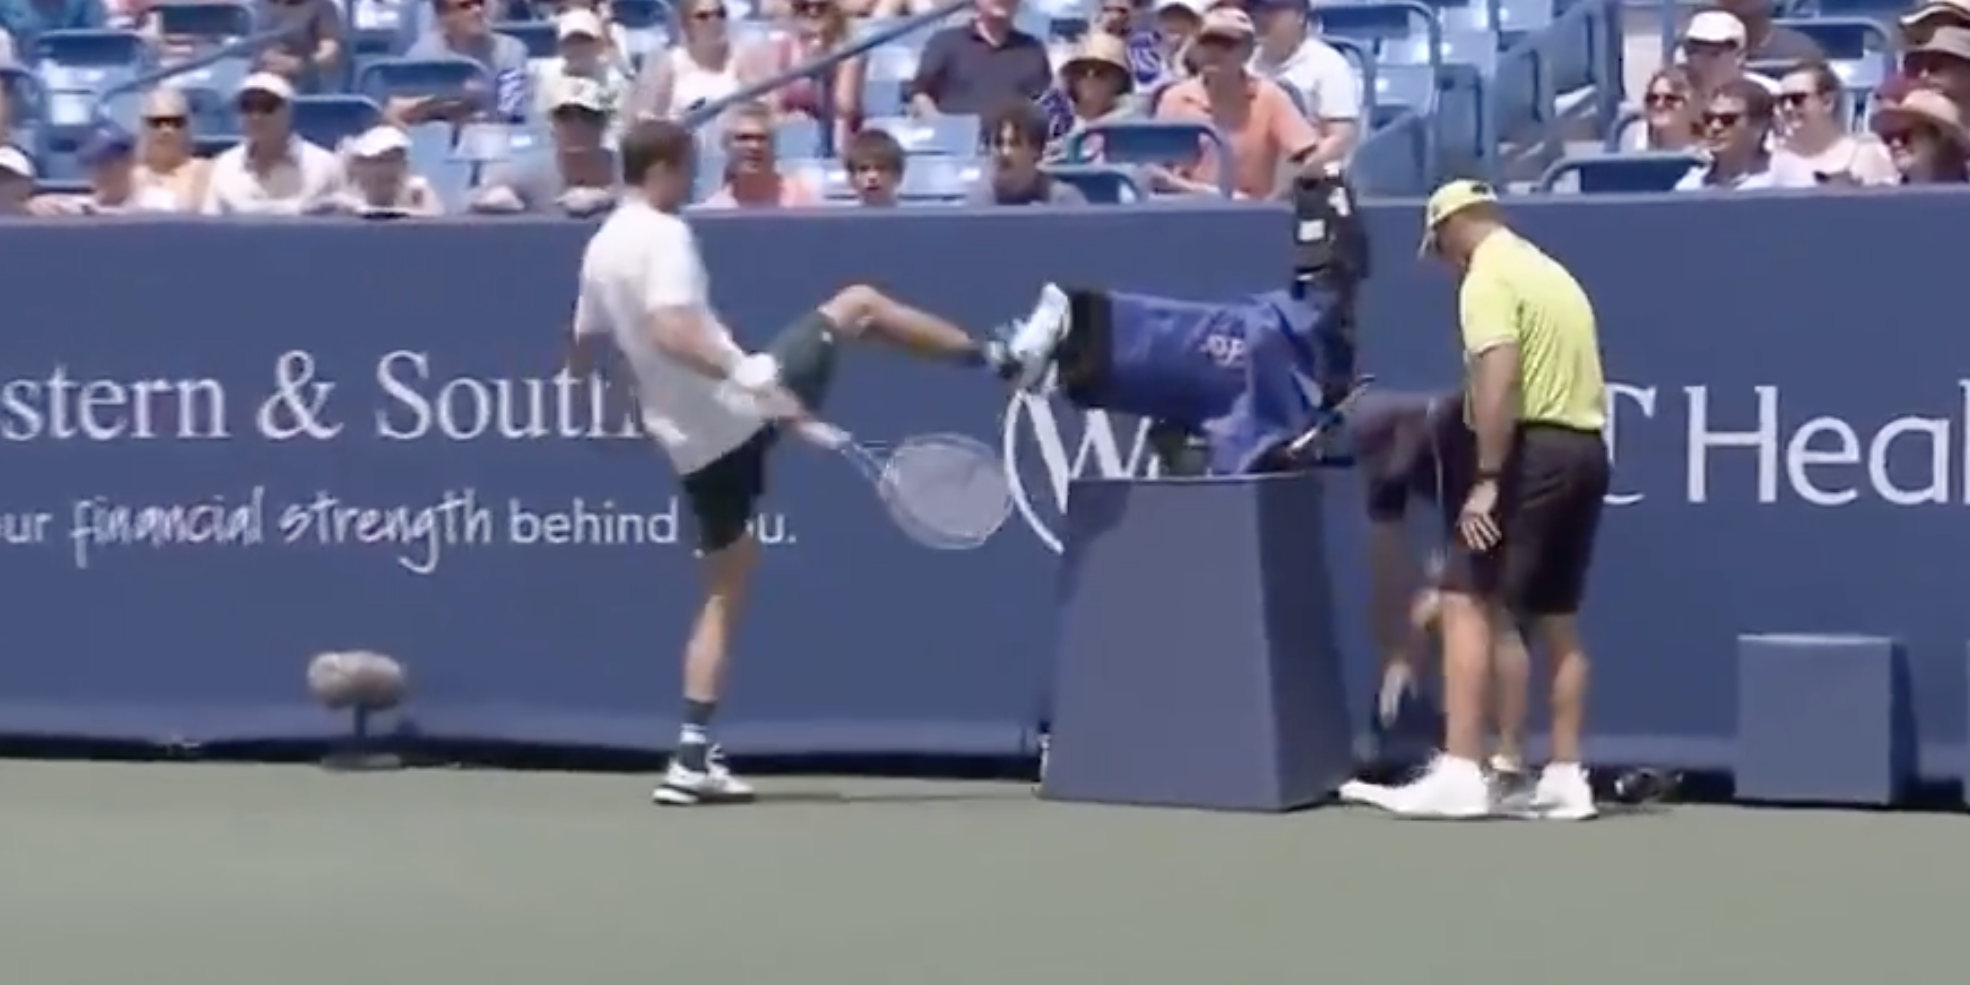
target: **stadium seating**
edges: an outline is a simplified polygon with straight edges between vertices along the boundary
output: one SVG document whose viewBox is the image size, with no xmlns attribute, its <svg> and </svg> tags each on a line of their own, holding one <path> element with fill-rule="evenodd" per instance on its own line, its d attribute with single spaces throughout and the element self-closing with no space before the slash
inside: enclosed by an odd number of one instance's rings
<svg viewBox="0 0 1970 985">
<path fill-rule="evenodd" d="M 1611 153 L 1632 116 L 1623 116 L 1621 0 L 1324 0 L 1315 7 L 1319 30 L 1356 67 L 1363 84 L 1365 129 L 1354 170 L 1364 192 L 1417 195 L 1448 176 L 1473 175 L 1531 185 L 1561 173 L 1575 177 L 1580 191 L 1649 187 L 1665 164 L 1652 158 L 1583 164 L 1567 150 L 1583 138 L 1606 141 Z M 83 136 L 100 125 L 132 127 L 143 92 L 154 85 L 176 85 L 189 93 L 201 148 L 224 147 L 238 132 L 230 95 L 268 37 L 253 38 L 251 10 L 236 0 L 185 0 L 159 7 L 162 32 L 200 41 L 191 61 L 163 67 L 142 35 L 126 31 L 56 31 L 39 37 L 24 65 L 1 75 L 16 108 L 15 141 L 41 161 L 43 173 L 58 180 L 80 172 L 70 158 Z M 912 160 L 910 190 L 918 198 L 947 201 L 963 192 L 944 183 L 982 166 L 976 119 L 915 120 L 905 116 L 906 90 L 925 38 L 964 9 L 956 2 L 930 16 L 857 22 L 851 47 L 865 57 L 864 115 L 899 138 Z M 348 77 L 302 107 L 302 130 L 310 139 L 331 146 L 375 120 L 391 96 L 489 92 L 494 82 L 473 62 L 401 57 L 429 13 L 414 4 L 402 20 L 350 26 Z M 1865 123 L 1867 95 L 1894 66 L 1887 20 L 1901 4 L 1887 0 L 1806 0 L 1788 5 L 1785 24 L 1812 37 L 1827 50 L 1851 97 L 1850 119 Z M 1020 15 L 1025 28 L 1045 35 L 1058 62 L 1088 26 L 1094 0 L 1030 0 Z M 662 48 L 671 36 L 675 17 L 666 0 L 616 0 L 612 7 L 634 61 Z M 780 158 L 806 170 L 837 177 L 831 128 L 798 122 L 779 129 Z M 535 58 L 550 57 L 557 43 L 552 24 L 539 20 L 503 21 L 497 28 L 521 40 Z M 736 38 L 757 38 L 776 26 L 749 17 L 755 3 L 729 4 Z M 461 137 L 443 155 L 447 162 L 490 163 L 488 144 L 465 145 Z M 714 111 L 695 117 L 715 158 Z M 1131 148 L 1109 144 L 1110 160 Z"/>
</svg>

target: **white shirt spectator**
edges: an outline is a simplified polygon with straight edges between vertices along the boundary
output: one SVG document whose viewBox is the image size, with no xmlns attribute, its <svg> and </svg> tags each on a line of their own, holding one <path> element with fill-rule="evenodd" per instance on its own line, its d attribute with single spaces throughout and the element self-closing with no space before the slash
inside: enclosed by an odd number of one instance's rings
<svg viewBox="0 0 1970 985">
<path fill-rule="evenodd" d="M 1850 134 L 1843 136 L 1825 150 L 1813 155 L 1801 155 L 1789 150 L 1779 150 L 1775 156 L 1787 159 L 1809 173 L 1832 177 L 1847 176 L 1860 185 L 1891 185 L 1900 183 L 1901 177 L 1885 147 L 1870 135 L 1859 136 Z"/>
<path fill-rule="evenodd" d="M 639 196 L 630 195 L 592 236 L 583 258 L 574 330 L 578 336 L 609 333 L 636 375 L 644 425 L 665 448 L 680 474 L 694 473 L 745 442 L 765 424 L 753 398 L 730 382 L 712 380 L 673 360 L 653 343 L 647 324 L 652 313 L 661 309 L 691 308 L 736 360 L 744 354 L 709 306 L 708 277 L 691 228 L 680 217 L 655 209 Z"/>
<path fill-rule="evenodd" d="M 1252 68 L 1255 73 L 1288 87 L 1299 99 L 1308 116 L 1317 121 L 1353 121 L 1359 118 L 1362 107 L 1361 83 L 1353 67 L 1340 51 L 1310 34 L 1283 62 L 1268 65 L 1259 53 L 1253 56 Z"/>
<path fill-rule="evenodd" d="M 201 212 L 208 215 L 293 215 L 302 213 L 313 204 L 341 188 L 343 170 L 335 154 L 296 136 L 289 138 L 283 157 L 262 171 L 250 163 L 245 142 L 223 151 L 214 161 Z"/>
</svg>

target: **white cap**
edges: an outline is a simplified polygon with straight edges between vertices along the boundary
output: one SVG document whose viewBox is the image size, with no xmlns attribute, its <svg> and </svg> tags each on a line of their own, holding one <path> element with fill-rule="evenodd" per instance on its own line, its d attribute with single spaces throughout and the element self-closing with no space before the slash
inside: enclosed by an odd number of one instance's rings
<svg viewBox="0 0 1970 985">
<path fill-rule="evenodd" d="M 268 72 L 257 72 L 247 76 L 238 87 L 237 94 L 243 95 L 249 92 L 260 92 L 270 94 L 284 101 L 291 101 L 295 94 L 292 85 L 284 77 Z"/>
<path fill-rule="evenodd" d="M 0 146 L 0 170 L 11 173 L 21 178 L 32 180 L 38 176 L 32 160 L 20 149 L 10 146 Z"/>
<path fill-rule="evenodd" d="M 364 132 L 350 142 L 348 149 L 353 156 L 363 159 L 373 159 L 388 154 L 407 150 L 410 145 L 407 135 L 395 126 L 377 125 Z"/>
<path fill-rule="evenodd" d="M 1743 47 L 1747 40 L 1747 32 L 1743 22 L 1730 13 L 1720 10 L 1706 10 L 1698 13 L 1693 17 L 1685 34 L 1685 40 L 1703 43 L 1728 44 Z"/>
<path fill-rule="evenodd" d="M 585 37 L 601 40 L 607 35 L 601 18 L 592 10 L 580 8 L 573 8 L 563 12 L 556 18 L 557 38 L 563 40 L 573 37 Z"/>
<path fill-rule="evenodd" d="M 585 109 L 598 113 L 608 113 L 609 104 L 599 83 L 586 77 L 564 76 L 557 81 L 552 105 L 554 109 L 573 107 Z"/>
<path fill-rule="evenodd" d="M 1154 9 L 1158 13 L 1175 8 L 1187 10 L 1201 17 L 1208 5 L 1208 0 L 1157 0 Z"/>
</svg>

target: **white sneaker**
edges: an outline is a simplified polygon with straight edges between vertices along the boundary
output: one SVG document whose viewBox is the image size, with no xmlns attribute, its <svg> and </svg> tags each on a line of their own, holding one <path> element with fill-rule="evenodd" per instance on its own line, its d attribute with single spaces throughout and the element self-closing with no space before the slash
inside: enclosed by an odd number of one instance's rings
<svg viewBox="0 0 1970 985">
<path fill-rule="evenodd" d="M 1439 755 L 1419 778 L 1407 784 L 1392 787 L 1353 781 L 1344 785 L 1338 793 L 1344 800 L 1371 805 L 1404 817 L 1423 819 L 1474 819 L 1493 815 L 1492 788 L 1484 771 L 1477 763 Z"/>
<path fill-rule="evenodd" d="M 1578 763 L 1551 763 L 1544 768 L 1525 808 L 1515 813 L 1521 817 L 1540 820 L 1580 821 L 1595 818 L 1598 813 L 1587 772 Z"/>
<path fill-rule="evenodd" d="M 1070 302 L 1068 294 L 1050 282 L 1042 288 L 1034 307 L 1026 318 L 1014 324 L 1013 330 L 1007 341 L 1009 353 L 1019 369 L 1014 382 L 1021 390 L 1037 392 L 1049 377 L 1054 354 L 1070 328 Z"/>
<path fill-rule="evenodd" d="M 661 782 L 652 795 L 653 803 L 670 806 L 690 806 L 708 803 L 727 803 L 748 801 L 756 796 L 753 788 L 732 774 L 725 764 L 722 752 L 715 746 L 707 751 L 707 768 L 703 771 L 690 770 L 674 757 Z"/>
</svg>

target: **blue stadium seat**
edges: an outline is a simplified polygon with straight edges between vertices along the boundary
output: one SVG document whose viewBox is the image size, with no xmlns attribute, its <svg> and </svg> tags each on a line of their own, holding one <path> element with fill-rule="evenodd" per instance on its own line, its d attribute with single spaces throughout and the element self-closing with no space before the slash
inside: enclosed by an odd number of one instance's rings
<svg viewBox="0 0 1970 985">
<path fill-rule="evenodd" d="M 639 66 L 649 52 L 662 49 L 668 45 L 674 18 L 672 8 L 661 0 L 618 0 L 611 7 L 616 24 L 622 28 L 627 55 Z"/>
<path fill-rule="evenodd" d="M 1541 191 L 1553 191 L 1568 175 L 1577 178 L 1579 192 L 1587 194 L 1606 193 L 1639 193 L 1668 191 L 1701 160 L 1695 154 L 1676 152 L 1633 152 L 1562 159 L 1548 169 L 1539 182 Z"/>
<path fill-rule="evenodd" d="M 21 66 L 0 66 L 0 91 L 5 97 L 14 117 L 13 143 L 31 155 L 43 154 L 43 99 L 38 79 L 32 70 Z"/>
<path fill-rule="evenodd" d="M 906 201 L 928 203 L 960 201 L 985 175 L 987 166 L 983 160 L 933 156 L 913 159 L 909 161 L 899 189 L 899 197 Z"/>
<path fill-rule="evenodd" d="M 342 141 L 355 137 L 382 121 L 382 112 L 375 102 L 359 96 L 339 95 L 298 96 L 293 103 L 293 123 L 295 131 L 306 140 L 333 151 Z"/>
<path fill-rule="evenodd" d="M 812 119 L 803 117 L 779 121 L 775 129 L 775 151 L 782 158 L 817 158 L 823 156 L 823 132 L 819 124 Z"/>
<path fill-rule="evenodd" d="M 148 67 L 147 50 L 142 36 L 130 31 L 55 31 L 42 35 L 36 43 L 37 77 L 43 99 L 44 122 L 56 129 L 88 128 L 94 125 L 96 101 L 103 93 L 132 81 Z"/>
<path fill-rule="evenodd" d="M 854 195 L 846 171 L 837 160 L 809 158 L 782 161 L 781 173 L 806 183 L 817 190 L 827 202 L 853 201 Z"/>
<path fill-rule="evenodd" d="M 556 25 L 550 21 L 506 21 L 493 25 L 496 32 L 513 37 L 524 45 L 530 59 L 542 59 L 554 57 L 558 52 L 558 33 Z"/>
<path fill-rule="evenodd" d="M 548 152 L 552 145 L 550 136 L 543 130 L 531 126 L 491 123 L 471 123 L 459 128 L 456 142 L 452 149 L 451 159 L 483 164 L 530 158 L 535 155 Z"/>
<path fill-rule="evenodd" d="M 1906 0 L 1809 0 L 1804 8 L 1822 18 L 1841 17 L 1863 17 L 1891 23 L 1913 5 Z"/>
<path fill-rule="evenodd" d="M 1045 169 L 1054 179 L 1077 188 L 1091 204 L 1130 204 L 1146 200 L 1149 196 L 1132 175 L 1124 169 L 1101 165 L 1053 165 Z"/>
<path fill-rule="evenodd" d="M 1435 113 L 1438 85 L 1434 71 L 1428 65 L 1378 65 L 1373 91 L 1373 101 L 1376 106 L 1407 110 L 1426 117 Z"/>
<path fill-rule="evenodd" d="M 981 119 L 966 114 L 919 119 L 910 117 L 890 117 L 871 120 L 867 126 L 890 133 L 907 152 L 913 155 L 928 154 L 975 156 L 980 152 Z"/>
<path fill-rule="evenodd" d="M 153 6 L 157 14 L 160 32 L 166 35 L 214 41 L 248 36 L 254 32 L 254 16 L 251 7 L 231 0 L 175 0 Z"/>
<path fill-rule="evenodd" d="M 1498 7 L 1493 27 L 1508 43 L 1520 36 L 1544 29 L 1554 21 L 1555 5 L 1553 0 L 1498 0 Z"/>
<path fill-rule="evenodd" d="M 485 69 L 477 62 L 465 59 L 429 59 L 387 58 L 372 62 L 362 68 L 357 79 L 356 92 L 382 103 L 393 97 L 452 95 L 474 88 L 489 91 L 491 82 Z"/>
<path fill-rule="evenodd" d="M 1806 35 L 1819 45 L 1831 62 L 1891 54 L 1896 42 L 1882 22 L 1870 19 L 1847 17 L 1824 17 L 1820 18 L 1780 18 L 1776 24 Z"/>
<path fill-rule="evenodd" d="M 871 117 L 886 117 L 898 115 L 904 107 L 907 87 L 915 75 L 920 50 L 911 44 L 894 42 L 876 47 L 869 52 L 864 83 L 863 102 L 864 111 Z"/>
</svg>

